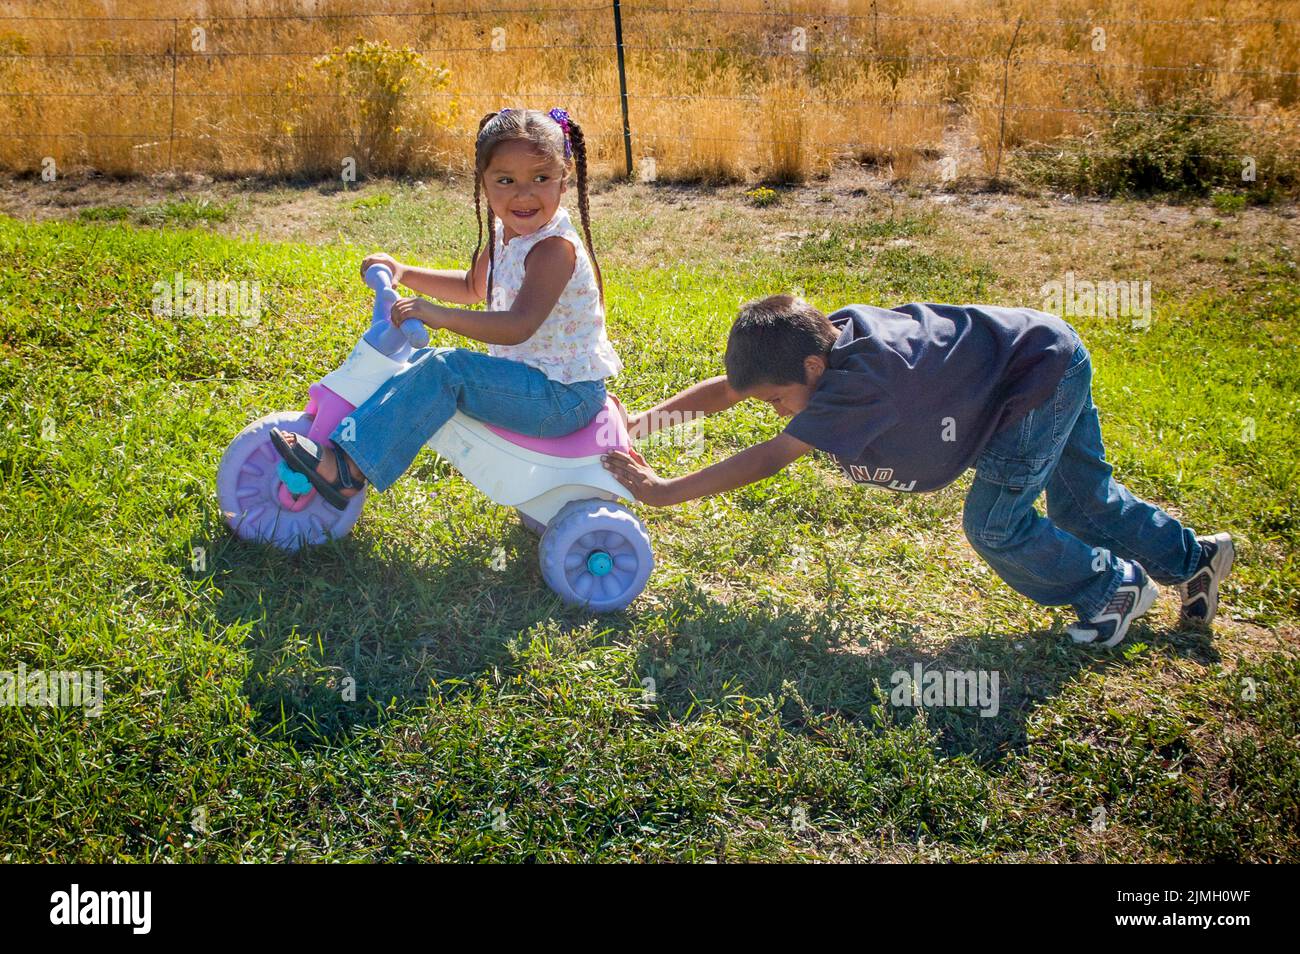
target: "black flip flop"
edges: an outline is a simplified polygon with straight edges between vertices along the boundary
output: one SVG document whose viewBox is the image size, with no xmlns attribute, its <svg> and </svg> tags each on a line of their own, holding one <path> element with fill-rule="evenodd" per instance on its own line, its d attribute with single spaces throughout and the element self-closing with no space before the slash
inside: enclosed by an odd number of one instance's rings
<svg viewBox="0 0 1300 954">
<path fill-rule="evenodd" d="M 344 489 L 361 489 L 367 483 L 364 478 L 359 482 L 352 478 L 349 468 L 340 451 L 333 441 L 329 441 L 329 449 L 334 453 L 338 474 L 333 482 L 327 480 L 317 472 L 322 459 L 321 448 L 312 440 L 302 435 L 295 434 L 295 443 L 291 445 L 285 439 L 287 433 L 277 428 L 271 428 L 271 439 L 275 448 L 290 469 L 304 476 L 324 499 L 338 510 L 345 510 L 353 497 L 345 496 L 339 492 Z"/>
</svg>

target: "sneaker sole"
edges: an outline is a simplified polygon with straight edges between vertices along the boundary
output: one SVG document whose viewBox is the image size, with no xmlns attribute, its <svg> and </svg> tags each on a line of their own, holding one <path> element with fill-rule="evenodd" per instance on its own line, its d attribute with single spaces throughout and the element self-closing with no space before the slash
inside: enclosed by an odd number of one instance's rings
<svg viewBox="0 0 1300 954">
<path fill-rule="evenodd" d="M 1209 628 L 1217 614 L 1220 585 L 1230 572 L 1235 560 L 1235 545 L 1230 535 L 1225 533 L 1212 536 L 1210 540 L 1220 546 L 1210 565 L 1211 585 L 1205 596 L 1206 612 L 1204 619 L 1188 614 L 1185 604 L 1180 611 L 1180 626 L 1196 628 Z M 1179 585 L 1180 598 L 1186 599 L 1186 583 Z"/>
</svg>

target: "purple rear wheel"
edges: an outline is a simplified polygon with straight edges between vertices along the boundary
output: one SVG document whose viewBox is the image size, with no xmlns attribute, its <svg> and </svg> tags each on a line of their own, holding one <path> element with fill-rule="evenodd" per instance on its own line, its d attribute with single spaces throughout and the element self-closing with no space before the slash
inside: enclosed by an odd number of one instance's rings
<svg viewBox="0 0 1300 954">
<path fill-rule="evenodd" d="M 277 466 L 281 459 L 271 442 L 270 431 L 275 427 L 301 435 L 307 435 L 313 419 L 302 411 L 273 413 L 252 423 L 236 436 L 223 455 L 217 473 L 218 498 L 225 519 L 237 536 L 248 541 L 268 543 L 286 550 L 296 550 L 303 546 L 315 545 L 346 535 L 357 521 L 364 506 L 365 490 L 360 491 L 341 512 L 313 492 L 305 507 L 295 511 L 284 506 Z"/>
<path fill-rule="evenodd" d="M 653 556 L 648 534 L 638 518 L 626 508 L 615 502 L 596 499 L 575 501 L 565 506 L 550 522 L 540 544 L 539 555 L 543 578 L 565 603 L 584 607 L 594 612 L 605 612 L 623 609 L 641 593 L 653 568 Z"/>
</svg>

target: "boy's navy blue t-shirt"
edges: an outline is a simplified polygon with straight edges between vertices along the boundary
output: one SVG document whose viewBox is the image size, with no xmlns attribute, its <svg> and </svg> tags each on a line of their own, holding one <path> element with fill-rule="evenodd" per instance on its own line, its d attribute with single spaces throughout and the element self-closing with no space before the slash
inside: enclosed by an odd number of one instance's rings
<svg viewBox="0 0 1300 954">
<path fill-rule="evenodd" d="M 828 316 L 840 333 L 808 406 L 790 420 L 784 432 L 833 456 L 852 480 L 903 491 L 934 491 L 952 482 L 974 463 L 994 432 L 1018 420 L 1053 394 L 1081 341 L 1071 326 L 1058 317 L 1031 309 L 975 305 L 909 304 L 892 309 L 852 304 Z"/>
</svg>

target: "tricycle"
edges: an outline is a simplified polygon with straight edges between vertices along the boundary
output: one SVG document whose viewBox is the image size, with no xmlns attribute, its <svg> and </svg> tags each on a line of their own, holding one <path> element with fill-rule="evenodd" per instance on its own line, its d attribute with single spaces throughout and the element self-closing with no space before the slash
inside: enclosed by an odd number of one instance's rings
<svg viewBox="0 0 1300 954">
<path fill-rule="evenodd" d="M 625 410 L 612 394 L 594 420 L 581 430 L 559 438 L 538 438 L 515 433 L 456 412 L 425 444 L 449 462 L 490 500 L 517 510 L 525 526 L 540 536 L 539 559 L 542 578 L 564 603 L 597 612 L 619 610 L 630 604 L 645 586 L 654 563 L 649 536 L 641 520 L 629 509 L 630 493 L 601 466 L 601 454 L 631 447 Z M 224 518 L 238 537 L 292 551 L 343 537 L 353 528 L 365 505 L 366 489 L 360 490 L 341 511 L 323 500 L 307 480 L 284 465 L 270 439 L 272 427 L 304 435 L 323 446 L 337 426 L 409 362 L 417 360 L 428 339 L 427 327 L 411 318 L 399 330 L 388 317 L 397 296 L 388 267 L 376 264 L 367 269 L 364 281 L 376 292 L 370 326 L 341 366 L 310 386 L 304 410 L 271 413 L 251 423 L 228 445 L 217 471 L 217 491 Z"/>
</svg>

